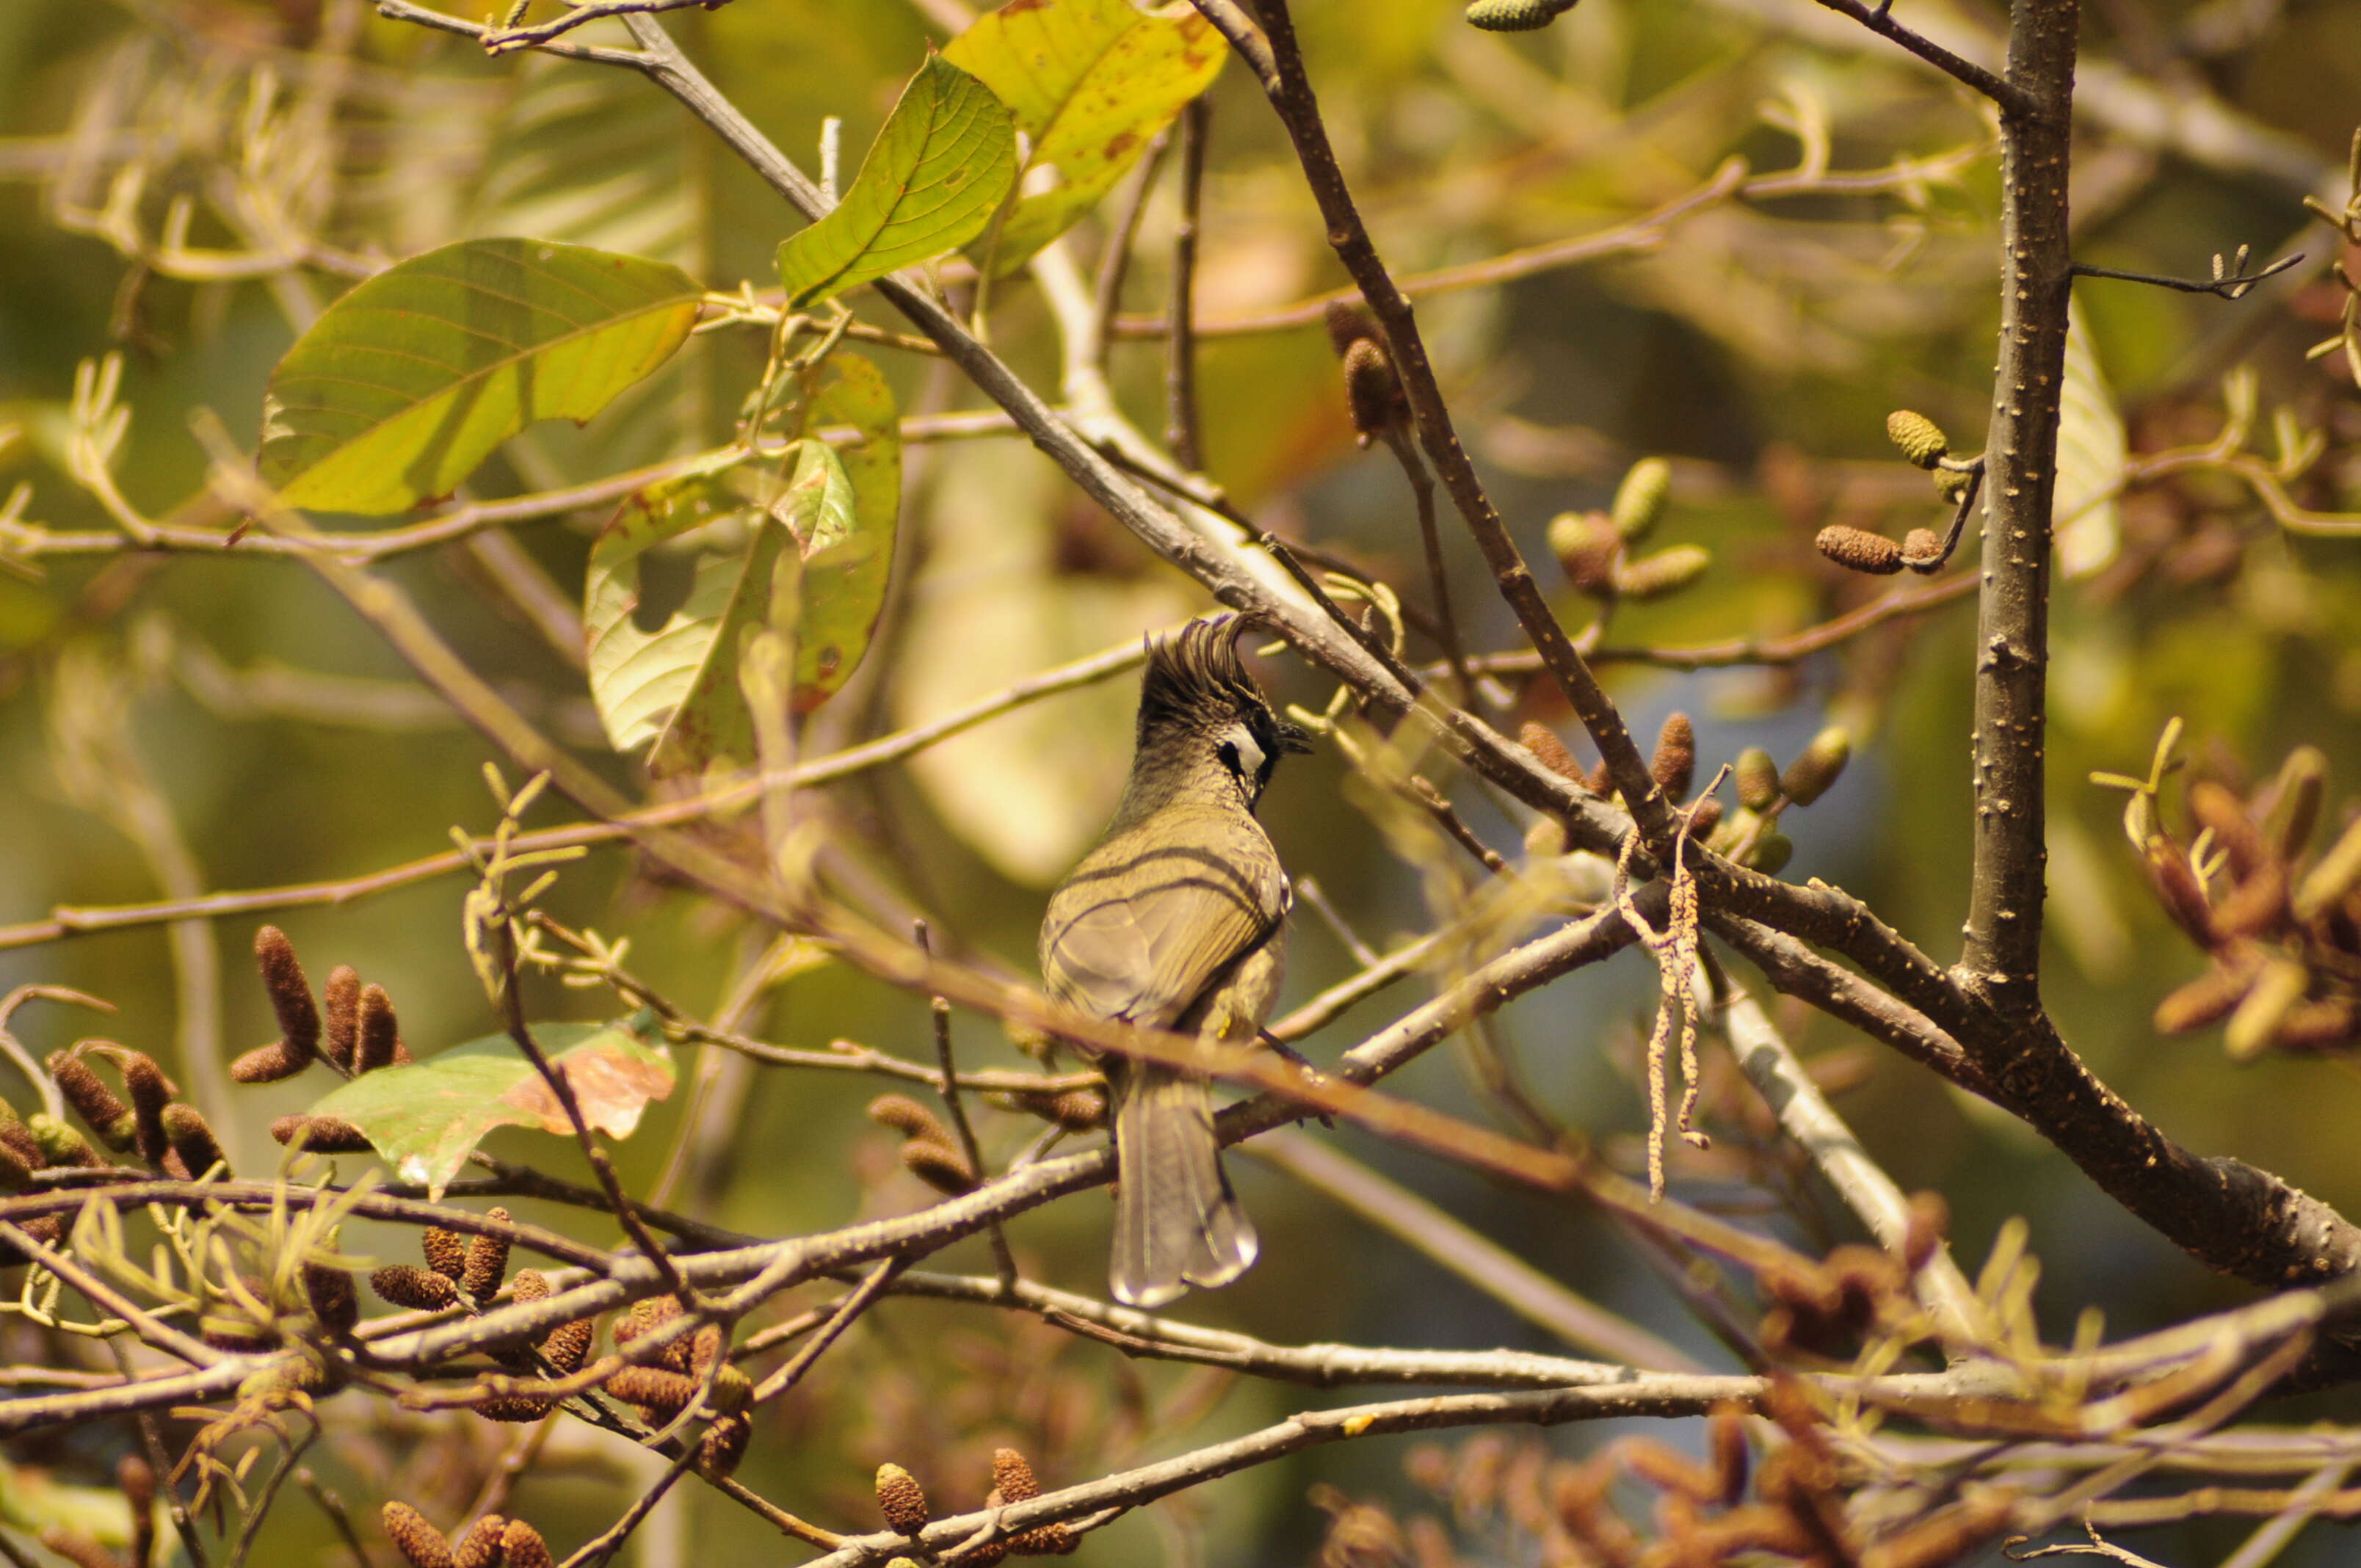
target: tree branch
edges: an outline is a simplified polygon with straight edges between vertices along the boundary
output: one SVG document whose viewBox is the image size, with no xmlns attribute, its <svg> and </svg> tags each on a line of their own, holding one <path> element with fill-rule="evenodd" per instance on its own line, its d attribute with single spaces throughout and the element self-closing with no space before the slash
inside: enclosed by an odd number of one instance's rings
<svg viewBox="0 0 2361 1568">
<path fill-rule="evenodd" d="M 2051 517 L 2072 262 L 2068 225 L 2068 180 L 2080 0 L 2014 0 L 2005 76 L 2014 93 L 2002 101 L 2002 309 L 1992 417 L 1985 453 L 1987 495 L 1974 696 L 1972 872 L 1960 980 L 2008 1017 L 2023 1019 L 2037 1013 L 2046 850 L 2045 796 L 2047 631 Z"/>
<path fill-rule="evenodd" d="M 1494 575 L 1497 587 L 1594 741 L 1634 818 L 1651 844 L 1670 841 L 1671 808 L 1616 708 L 1557 620 L 1477 476 L 1454 425 L 1414 318 L 1414 308 L 1391 277 L 1369 236 L 1334 154 L 1301 60 L 1286 0 L 1262 0 L 1263 27 L 1255 28 L 1230 0 L 1194 0 L 1253 69 L 1287 130 L 1327 226 L 1328 242 L 1356 283 L 1385 334 L 1389 356 L 1415 416 L 1422 446 Z"/>
<path fill-rule="evenodd" d="M 1891 0 L 1883 0 L 1873 8 L 1857 0 L 1817 0 L 1824 6 L 1846 16 L 1898 45 L 1970 88 L 2000 104 L 2005 112 L 2026 113 L 2032 103 L 2024 87 L 2013 77 L 2004 79 L 1993 76 L 1992 72 L 1891 19 Z"/>
</svg>

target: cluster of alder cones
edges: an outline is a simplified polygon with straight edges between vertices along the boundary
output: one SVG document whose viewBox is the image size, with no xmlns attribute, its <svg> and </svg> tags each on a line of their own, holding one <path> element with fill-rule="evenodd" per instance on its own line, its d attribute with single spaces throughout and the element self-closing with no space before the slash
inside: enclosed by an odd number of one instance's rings
<svg viewBox="0 0 2361 1568">
<path fill-rule="evenodd" d="M 526 1521 L 489 1513 L 479 1519 L 455 1541 L 431 1524 L 418 1509 L 402 1501 L 389 1501 L 381 1509 L 385 1532 L 412 1568 L 554 1568 L 554 1558 L 541 1533 Z"/>
<path fill-rule="evenodd" d="M 681 1322 L 685 1312 L 675 1298 L 660 1296 L 637 1302 L 615 1321 L 612 1336 L 618 1354 L 633 1362 L 581 1388 L 545 1393 L 528 1387 L 489 1391 L 470 1407 L 488 1420 L 534 1422 L 551 1414 L 566 1394 L 598 1389 L 636 1409 L 648 1426 L 664 1429 L 695 1406 L 715 1417 L 699 1441 L 698 1468 L 715 1475 L 734 1472 L 752 1437 L 751 1379 L 722 1358 L 727 1338 L 717 1323 Z M 523 1269 L 509 1279 L 508 1211 L 495 1206 L 484 1215 L 488 1229 L 471 1235 L 431 1225 L 420 1233 L 424 1266 L 387 1265 L 370 1275 L 371 1289 L 393 1305 L 422 1311 L 444 1311 L 467 1302 L 481 1310 L 503 1298 L 511 1304 L 542 1301 L 554 1293 L 550 1280 L 537 1269 Z M 544 1375 L 569 1379 L 585 1366 L 597 1336 L 595 1318 L 558 1322 L 532 1342 L 493 1347 L 492 1358 L 518 1379 Z M 636 1355 L 630 1347 L 651 1337 L 657 1342 Z"/>
<path fill-rule="evenodd" d="M 1664 720 L 1651 763 L 1652 777 L 1669 801 L 1686 804 L 1689 836 L 1729 859 L 1773 875 L 1784 867 L 1794 845 L 1776 826 L 1785 809 L 1810 806 L 1838 780 L 1850 757 L 1850 736 L 1841 726 L 1826 728 L 1784 769 L 1761 747 L 1747 748 L 1730 769 L 1739 809 L 1729 813 L 1713 795 L 1689 802 L 1697 761 L 1694 724 L 1685 713 L 1675 712 Z M 1591 794 L 1612 799 L 1616 793 L 1603 762 L 1586 772 L 1553 730 L 1530 720 L 1521 729 L 1520 740 L 1541 762 Z M 1563 824 L 1543 818 L 1528 836 L 1527 850 L 1536 854 L 1563 853 L 1565 842 Z"/>
<path fill-rule="evenodd" d="M 878 1506 L 888 1528 L 917 1541 L 934 1517 L 923 1486 L 907 1469 L 890 1463 L 880 1466 L 874 1482 Z M 960 1552 L 961 1568 L 989 1568 L 1007 1556 L 1065 1555 L 1074 1551 L 1080 1540 L 1062 1521 L 1049 1521 L 1002 1541 L 994 1541 Z M 1041 1496 L 1041 1487 L 1028 1461 L 1017 1449 L 996 1448 L 992 1460 L 993 1486 L 983 1505 L 988 1510 L 1031 1500 Z M 917 1568 L 912 1557 L 893 1558 L 885 1568 Z"/>
</svg>

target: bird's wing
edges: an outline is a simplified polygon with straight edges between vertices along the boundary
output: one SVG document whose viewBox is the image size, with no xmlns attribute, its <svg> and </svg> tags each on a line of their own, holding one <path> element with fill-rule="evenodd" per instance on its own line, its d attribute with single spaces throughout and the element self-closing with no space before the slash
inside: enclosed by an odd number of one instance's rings
<svg viewBox="0 0 2361 1568">
<path fill-rule="evenodd" d="M 1112 841 L 1087 860 L 1052 898 L 1043 935 L 1044 967 L 1054 995 L 1067 1003 L 1102 1016 L 1167 1027 L 1180 1020 L 1226 969 L 1269 938 L 1288 905 L 1288 886 L 1266 839 L 1232 833 L 1217 853 L 1191 834 L 1164 835 L 1153 849 Z"/>
</svg>

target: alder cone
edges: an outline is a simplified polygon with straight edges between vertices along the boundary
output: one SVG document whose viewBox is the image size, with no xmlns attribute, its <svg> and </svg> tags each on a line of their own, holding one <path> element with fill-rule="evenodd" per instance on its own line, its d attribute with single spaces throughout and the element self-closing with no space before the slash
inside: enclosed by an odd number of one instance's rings
<svg viewBox="0 0 2361 1568">
<path fill-rule="evenodd" d="M 502 1515 L 488 1514 L 475 1523 L 454 1549 L 453 1568 L 502 1568 L 503 1536 L 509 1522 Z"/>
<path fill-rule="evenodd" d="M 875 1494 L 882 1516 L 888 1527 L 904 1535 L 915 1538 L 921 1534 L 932 1515 L 922 1486 L 909 1471 L 891 1463 L 880 1465 L 875 1477 Z"/>
<path fill-rule="evenodd" d="M 464 1293 L 479 1302 L 489 1299 L 498 1292 L 506 1277 L 510 1253 L 510 1240 L 504 1235 L 476 1234 L 470 1240 L 459 1284 Z M 497 1206 L 486 1212 L 486 1219 L 506 1223 L 511 1217 L 506 1208 Z"/>
<path fill-rule="evenodd" d="M 950 1133 L 931 1110 L 910 1097 L 899 1094 L 885 1094 L 872 1101 L 864 1113 L 873 1122 L 902 1133 L 907 1138 L 926 1140 L 947 1145 L 950 1142 Z"/>
<path fill-rule="evenodd" d="M 508 1520 L 501 1536 L 502 1568 L 555 1568 L 549 1547 L 536 1529 L 522 1519 Z"/>
<path fill-rule="evenodd" d="M 959 1149 L 929 1139 L 913 1139 L 904 1142 L 899 1156 L 906 1168 L 946 1196 L 961 1196 L 978 1184 L 973 1171 Z"/>
<path fill-rule="evenodd" d="M 427 1226 L 421 1232 L 421 1249 L 428 1266 L 456 1285 L 464 1277 L 467 1267 L 469 1238 L 460 1233 L 436 1226 Z"/>
<path fill-rule="evenodd" d="M 380 1513 L 385 1533 L 412 1568 L 455 1568 L 454 1553 L 445 1537 L 412 1505 L 397 1500 L 385 1503 Z"/>
<path fill-rule="evenodd" d="M 1652 775 L 1669 801 L 1676 803 L 1686 799 L 1693 784 L 1697 754 L 1696 739 L 1692 722 L 1686 713 L 1675 711 L 1664 719 L 1652 762 Z"/>
<path fill-rule="evenodd" d="M 697 1464 L 702 1473 L 720 1476 L 730 1475 L 741 1462 L 751 1443 L 752 1420 L 745 1413 L 726 1416 L 714 1423 L 699 1441 Z"/>
<path fill-rule="evenodd" d="M 585 1364 L 595 1337 L 595 1321 L 586 1318 L 559 1325 L 544 1339 L 540 1347 L 543 1356 L 562 1372 L 569 1373 L 578 1370 Z"/>
<path fill-rule="evenodd" d="M 1535 758 L 1546 767 L 1587 791 L 1589 784 L 1584 770 L 1554 731 L 1534 721 L 1526 721 L 1520 729 L 1520 740 Z"/>
<path fill-rule="evenodd" d="M 637 1365 L 622 1367 L 603 1385 L 613 1397 L 640 1409 L 653 1422 L 667 1421 L 679 1414 L 697 1397 L 697 1380 L 689 1375 L 657 1366 Z"/>
<path fill-rule="evenodd" d="M 440 1310 L 457 1304 L 459 1292 L 450 1280 L 439 1273 L 408 1265 L 387 1265 L 370 1275 L 370 1287 L 379 1297 L 395 1305 L 420 1310 Z"/>
<path fill-rule="evenodd" d="M 1874 575 L 1890 575 L 1903 569 L 1903 547 L 1884 536 L 1844 525 L 1831 525 L 1822 529 L 1815 538 L 1815 546 L 1824 556 L 1850 570 Z"/>
<path fill-rule="evenodd" d="M 302 1266 L 302 1277 L 306 1294 L 314 1312 L 324 1325 L 338 1334 L 349 1332 L 356 1325 L 358 1315 L 357 1294 L 351 1275 L 345 1270 L 323 1265 L 308 1264 Z"/>
</svg>

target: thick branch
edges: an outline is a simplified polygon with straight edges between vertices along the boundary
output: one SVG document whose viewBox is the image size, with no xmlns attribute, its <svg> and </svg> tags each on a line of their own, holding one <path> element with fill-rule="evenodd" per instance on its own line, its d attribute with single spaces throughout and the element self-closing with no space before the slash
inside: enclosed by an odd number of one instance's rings
<svg viewBox="0 0 2361 1568">
<path fill-rule="evenodd" d="M 2068 180 L 2080 0 L 2015 0 L 2006 71 L 2015 97 L 2002 101 L 2002 313 L 1993 411 L 1986 448 L 1986 512 L 1974 699 L 1972 877 L 1961 970 L 2005 1016 L 2027 1018 L 2039 1011 L 2038 968 L 2044 896 L 2047 628 L 2051 513 L 2072 263 L 2068 225 Z"/>
</svg>

